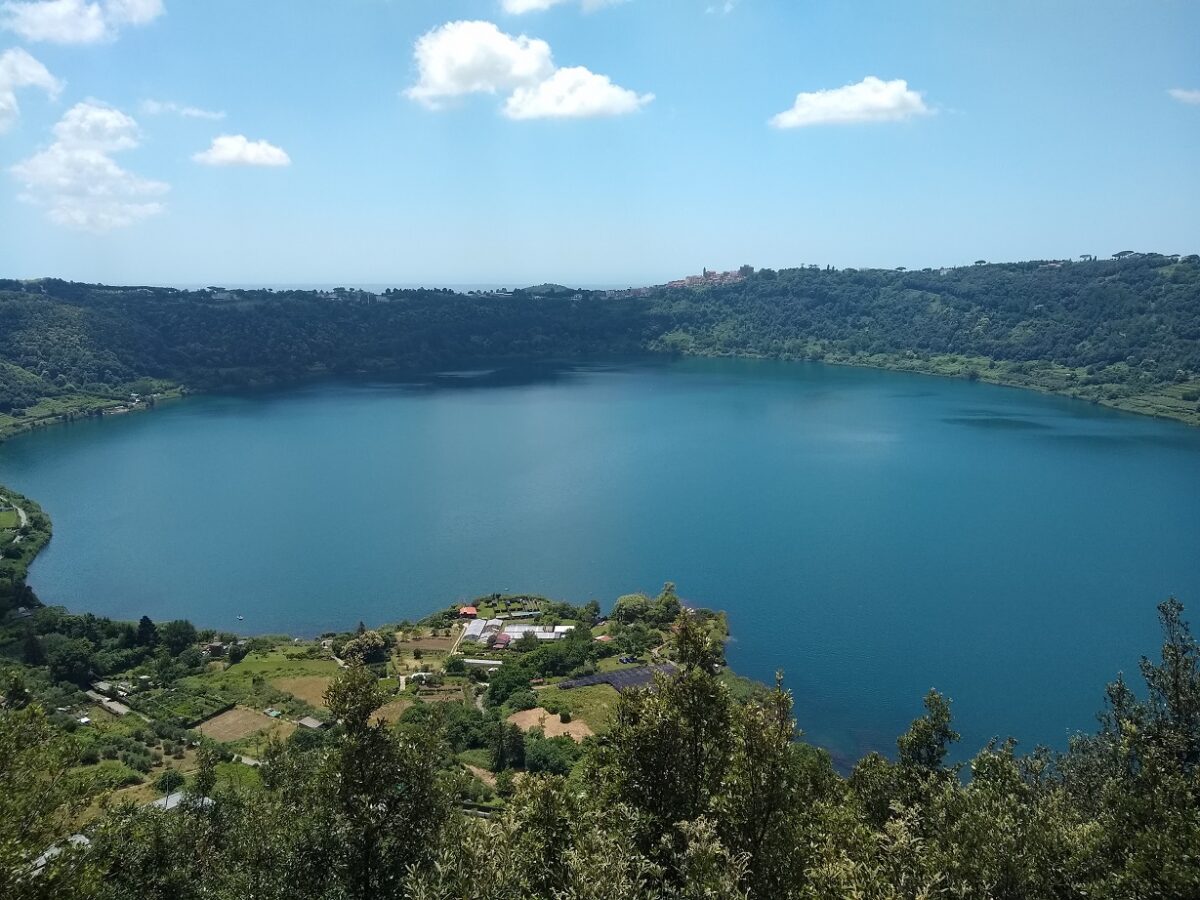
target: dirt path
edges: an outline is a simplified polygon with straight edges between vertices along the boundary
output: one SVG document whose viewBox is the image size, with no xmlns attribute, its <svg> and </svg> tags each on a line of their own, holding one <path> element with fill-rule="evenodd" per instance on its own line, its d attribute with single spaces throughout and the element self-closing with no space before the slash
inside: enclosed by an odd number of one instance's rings
<svg viewBox="0 0 1200 900">
<path fill-rule="evenodd" d="M 28 524 L 28 517 L 24 509 L 14 504 L 12 508 L 17 513 L 19 521 L 18 529 L 25 528 Z M 19 531 L 14 537 L 12 543 L 16 544 L 21 542 L 23 535 L 20 534 Z M 0 497 L 0 502 L 8 504 L 11 504 L 11 500 L 6 497 Z"/>
<path fill-rule="evenodd" d="M 494 774 L 488 770 L 468 764 L 464 764 L 467 769 L 478 779 L 492 788 L 496 788 L 496 778 Z"/>
</svg>

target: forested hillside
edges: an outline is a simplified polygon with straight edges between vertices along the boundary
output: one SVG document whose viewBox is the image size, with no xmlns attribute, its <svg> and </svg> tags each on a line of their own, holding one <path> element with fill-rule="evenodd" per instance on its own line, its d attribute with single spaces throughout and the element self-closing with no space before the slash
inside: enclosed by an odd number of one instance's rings
<svg viewBox="0 0 1200 900">
<path fill-rule="evenodd" d="M 37 421 L 87 412 L 178 386 L 195 390 L 288 382 L 315 375 L 402 372 L 481 361 L 579 357 L 647 352 L 813 359 L 923 371 L 1055 391 L 1134 410 L 1200 423 L 1200 258 L 1136 254 L 1105 261 L 1002 264 L 915 271 L 800 268 L 758 271 L 741 280 L 614 292 L 547 290 L 460 294 L 444 290 L 289 292 L 106 287 L 49 280 L 30 282 L 0 281 L 0 434 Z"/>
</svg>

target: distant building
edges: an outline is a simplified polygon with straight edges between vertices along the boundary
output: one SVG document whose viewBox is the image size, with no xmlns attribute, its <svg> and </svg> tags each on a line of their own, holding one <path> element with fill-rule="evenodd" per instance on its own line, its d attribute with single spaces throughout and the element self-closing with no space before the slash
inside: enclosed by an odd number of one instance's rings
<svg viewBox="0 0 1200 900">
<path fill-rule="evenodd" d="M 326 727 L 326 723 L 311 716 L 306 716 L 300 719 L 299 719 L 297 724 L 303 727 L 314 730 L 320 730 Z"/>
<path fill-rule="evenodd" d="M 505 626 L 505 633 L 511 636 L 510 640 L 519 638 L 531 633 L 538 641 L 554 641 L 564 638 L 576 627 L 572 625 L 560 625 L 554 626 L 546 625 L 516 624 Z"/>
<path fill-rule="evenodd" d="M 493 649 L 501 650 L 508 649 L 512 642 L 513 638 L 511 634 L 503 633 L 495 635 L 492 642 Z"/>
<path fill-rule="evenodd" d="M 487 623 L 482 620 L 475 619 L 468 624 L 464 631 L 463 636 L 463 641 L 481 641 L 484 635 L 484 631 Z"/>
<path fill-rule="evenodd" d="M 477 617 L 478 611 L 475 606 L 464 606 L 459 611 L 459 616 L 465 618 L 473 619 Z"/>
</svg>

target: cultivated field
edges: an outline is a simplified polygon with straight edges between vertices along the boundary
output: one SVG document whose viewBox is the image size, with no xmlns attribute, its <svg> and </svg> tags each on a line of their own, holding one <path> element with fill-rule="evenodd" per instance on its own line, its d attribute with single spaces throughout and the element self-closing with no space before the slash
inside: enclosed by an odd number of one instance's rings
<svg viewBox="0 0 1200 900">
<path fill-rule="evenodd" d="M 218 715 L 200 724 L 196 729 L 206 736 L 220 742 L 235 742 L 256 733 L 278 725 L 278 721 L 254 710 L 242 708 L 235 708 Z"/>
<path fill-rule="evenodd" d="M 448 653 L 454 644 L 454 637 L 434 637 L 429 635 L 400 642 L 398 646 L 401 651 L 409 651 L 416 649 L 425 652 L 439 652 Z"/>
<path fill-rule="evenodd" d="M 270 682 L 275 688 L 290 694 L 314 707 L 325 708 L 324 695 L 333 680 L 332 677 L 312 675 L 305 676 L 278 678 L 274 679 Z"/>
<path fill-rule="evenodd" d="M 541 728 L 547 737 L 568 736 L 579 742 L 595 732 L 582 720 L 576 719 L 568 723 L 562 723 L 558 715 L 550 713 L 544 709 L 539 707 L 510 715 L 507 721 L 517 725 L 523 732 L 536 728 Z"/>
</svg>

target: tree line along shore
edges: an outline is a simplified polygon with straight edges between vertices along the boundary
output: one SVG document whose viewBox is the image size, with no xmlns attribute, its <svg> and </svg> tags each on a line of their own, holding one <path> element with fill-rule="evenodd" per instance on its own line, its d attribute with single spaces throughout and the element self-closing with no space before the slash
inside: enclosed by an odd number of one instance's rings
<svg viewBox="0 0 1200 900">
<path fill-rule="evenodd" d="M 1113 258 L 971 265 L 918 271 L 819 267 L 712 273 L 661 286 L 596 292 L 547 284 L 525 290 L 457 293 L 446 289 L 329 290 L 199 289 L 81 284 L 52 279 L 0 281 L 0 437 L 71 418 L 136 411 L 186 392 L 289 384 L 314 378 L 391 375 L 502 361 L 575 360 L 609 356 L 722 356 L 823 361 L 957 377 L 1057 393 L 1120 409 L 1200 425 L 1200 257 L 1123 252 Z"/>
</svg>

